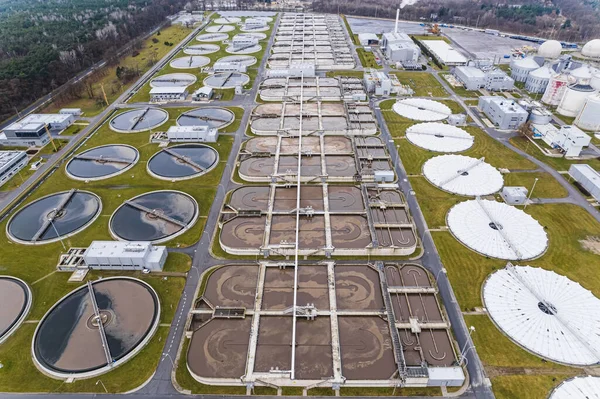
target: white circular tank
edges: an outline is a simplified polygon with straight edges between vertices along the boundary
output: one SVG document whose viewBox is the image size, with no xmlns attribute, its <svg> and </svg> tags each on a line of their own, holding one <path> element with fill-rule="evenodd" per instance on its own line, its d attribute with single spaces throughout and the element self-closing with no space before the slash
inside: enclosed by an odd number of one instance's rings
<svg viewBox="0 0 600 399">
<path fill-rule="evenodd" d="M 526 80 L 525 86 L 525 90 L 531 93 L 544 93 L 553 74 L 554 73 L 550 66 L 544 66 L 530 72 Z"/>
<path fill-rule="evenodd" d="M 522 59 L 516 59 L 511 62 L 511 76 L 515 81 L 520 82 L 525 82 L 530 72 L 535 70 L 540 67 L 536 61 L 531 57 L 527 57 Z"/>
<path fill-rule="evenodd" d="M 552 113 L 549 111 L 545 109 L 541 108 L 537 108 L 532 110 L 530 114 L 529 121 L 534 124 L 544 125 L 549 124 L 552 120 Z"/>
<path fill-rule="evenodd" d="M 560 57 L 562 50 L 562 46 L 560 42 L 556 40 L 546 40 L 538 49 L 538 55 L 545 58 L 555 59 Z"/>
<path fill-rule="evenodd" d="M 595 91 L 591 86 L 587 85 L 574 84 L 568 87 L 560 103 L 557 108 L 557 112 L 563 116 L 576 117 L 583 107 L 587 97 Z"/>
<path fill-rule="evenodd" d="M 596 90 L 600 90 L 600 71 L 595 71 L 592 76 L 589 84 Z"/>
<path fill-rule="evenodd" d="M 596 58 L 600 58 L 600 39 L 593 39 L 584 45 L 581 52 L 582 55 L 587 57 Z"/>
<path fill-rule="evenodd" d="M 585 101 L 584 105 L 580 112 L 575 121 L 575 125 L 582 129 L 594 131 L 600 130 L 600 95 L 598 92 L 587 97 Z"/>
<path fill-rule="evenodd" d="M 546 104 L 556 106 L 559 104 L 568 86 L 576 82 L 576 79 L 570 75 L 565 73 L 556 74 L 551 78 L 543 95 L 541 101 Z"/>
<path fill-rule="evenodd" d="M 572 76 L 576 79 L 578 84 L 589 84 L 591 80 L 594 73 L 598 71 L 593 68 L 592 68 L 588 65 L 584 65 L 571 71 L 571 76 Z"/>
</svg>

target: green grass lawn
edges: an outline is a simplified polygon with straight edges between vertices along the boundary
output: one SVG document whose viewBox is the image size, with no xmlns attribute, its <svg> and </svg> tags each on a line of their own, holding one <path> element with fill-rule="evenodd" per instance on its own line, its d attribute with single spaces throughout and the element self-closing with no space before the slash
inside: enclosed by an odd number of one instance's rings
<svg viewBox="0 0 600 399">
<path fill-rule="evenodd" d="M 566 189 L 553 177 L 549 173 L 543 172 L 529 173 L 525 172 L 517 173 L 503 174 L 506 187 L 507 186 L 524 186 L 530 191 L 536 178 L 538 179 L 532 194 L 532 198 L 562 198 L 567 197 L 568 193 Z"/>
<path fill-rule="evenodd" d="M 478 90 L 474 91 L 466 89 L 462 86 L 457 87 L 450 85 L 451 89 L 460 97 L 475 98 L 479 97 L 480 94 Z M 447 76 L 451 75 L 448 73 L 441 73 L 440 75 L 444 80 L 448 81 Z"/>
<path fill-rule="evenodd" d="M 381 69 L 382 67 L 381 65 L 377 64 L 374 54 L 371 52 L 369 52 L 362 48 L 357 48 L 356 51 L 363 67 L 368 68 Z"/>
<path fill-rule="evenodd" d="M 578 160 L 568 159 L 563 157 L 559 158 L 550 157 L 543 154 L 538 148 L 523 137 L 518 136 L 512 138 L 509 140 L 511 144 L 531 155 L 555 169 L 559 171 L 567 171 L 572 164 L 588 164 L 596 170 L 600 170 L 600 159 L 598 158 L 583 160 Z M 542 141 L 537 141 L 538 145 L 540 145 Z"/>
<path fill-rule="evenodd" d="M 451 110 L 453 114 L 457 114 L 464 113 L 466 112 L 464 108 L 457 102 L 453 100 L 442 100 L 438 102 L 440 102 L 448 106 Z"/>
<path fill-rule="evenodd" d="M 449 95 L 442 85 L 438 82 L 434 76 L 426 72 L 402 71 L 404 72 L 395 72 L 391 74 L 396 75 L 401 83 L 410 87 L 414 90 L 414 96 L 421 97 L 421 96 L 444 97 L 448 97 Z"/>
<path fill-rule="evenodd" d="M 86 127 L 87 126 L 80 125 L 76 125 L 74 124 L 70 126 L 61 133 L 61 136 L 66 136 L 73 135 L 78 133 Z"/>
<path fill-rule="evenodd" d="M 188 254 L 175 252 L 169 252 L 164 268 L 164 272 L 178 272 L 185 273 L 189 271 L 191 267 L 191 259 Z"/>
<path fill-rule="evenodd" d="M 122 58 L 118 65 L 111 66 L 104 69 L 105 75 L 98 82 L 93 85 L 95 96 L 101 96 L 101 85 L 103 85 L 110 104 L 128 87 L 132 85 L 134 81 L 122 85 L 116 76 L 116 70 L 117 66 L 124 66 L 134 68 L 138 68 L 140 72 L 140 76 L 145 72 L 150 69 L 151 65 L 149 63 L 153 53 L 158 61 L 167 54 L 173 47 L 164 45 L 165 40 L 176 44 L 182 41 L 192 30 L 181 25 L 173 25 L 161 30 L 159 35 L 155 34 L 145 40 L 137 56 L 129 55 Z M 65 103 L 52 103 L 42 111 L 45 112 L 56 112 L 62 108 L 81 108 L 86 116 L 93 116 L 98 114 L 104 109 L 104 105 L 100 106 L 97 105 L 95 99 L 88 98 L 86 94 L 82 93 L 82 98 Z M 158 43 L 153 43 L 151 39 L 158 39 Z"/>
<path fill-rule="evenodd" d="M 451 42 L 449 38 L 443 36 L 429 35 L 411 35 L 411 37 L 415 40 L 421 41 L 426 40 L 441 40 L 449 44 L 451 44 Z"/>
<path fill-rule="evenodd" d="M 363 79 L 364 75 L 364 71 L 346 70 L 338 70 L 334 71 L 330 71 L 326 72 L 326 76 L 329 77 L 336 77 L 340 76 L 349 77 L 355 77 L 361 79 Z"/>
<path fill-rule="evenodd" d="M 493 390 L 497 398 L 545 398 L 550 393 L 551 389 L 557 385 L 563 380 L 582 373 L 580 369 L 565 366 L 543 360 L 539 357 L 530 353 L 515 344 L 496 327 L 487 315 L 464 315 L 466 326 L 475 326 L 475 331 L 472 335 L 474 344 L 488 374 L 491 378 Z"/>
</svg>

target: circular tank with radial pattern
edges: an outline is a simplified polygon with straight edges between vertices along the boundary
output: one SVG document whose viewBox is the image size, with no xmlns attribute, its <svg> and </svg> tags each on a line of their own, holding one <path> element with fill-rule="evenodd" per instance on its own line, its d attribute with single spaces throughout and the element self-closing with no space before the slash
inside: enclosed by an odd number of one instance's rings
<svg viewBox="0 0 600 399">
<path fill-rule="evenodd" d="M 588 96 L 581 111 L 577 117 L 575 121 L 575 125 L 582 129 L 594 131 L 600 131 L 600 93 L 595 93 L 595 94 Z"/>
<path fill-rule="evenodd" d="M 593 39 L 585 44 L 582 49 L 581 54 L 584 56 L 592 58 L 600 58 L 600 39 Z"/>
<path fill-rule="evenodd" d="M 566 73 L 559 73 L 561 74 L 556 74 L 551 78 L 543 95 L 541 101 L 546 104 L 556 106 L 559 104 L 568 86 L 576 82 L 577 79 Z"/>
<path fill-rule="evenodd" d="M 583 107 L 587 97 L 595 91 L 591 86 L 587 85 L 574 84 L 568 87 L 560 103 L 557 108 L 557 112 L 563 116 L 576 117 Z"/>
</svg>

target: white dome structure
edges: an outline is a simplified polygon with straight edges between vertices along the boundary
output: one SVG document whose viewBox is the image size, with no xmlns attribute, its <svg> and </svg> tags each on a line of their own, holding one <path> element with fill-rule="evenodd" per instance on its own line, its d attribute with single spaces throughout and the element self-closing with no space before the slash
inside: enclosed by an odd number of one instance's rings
<svg viewBox="0 0 600 399">
<path fill-rule="evenodd" d="M 544 253 L 548 245 L 547 235 L 542 226 L 533 218 L 522 210 L 504 203 L 476 198 L 476 200 L 471 200 L 459 203 L 451 208 L 447 215 L 447 224 L 450 231 L 459 241 L 469 248 L 483 255 L 499 259 L 514 260 L 530 259 L 538 257 Z"/>
<path fill-rule="evenodd" d="M 563 382 L 553 390 L 549 398 L 550 399 L 600 399 L 600 377 L 592 376 L 577 376 Z"/>
<path fill-rule="evenodd" d="M 545 58 L 556 59 L 560 57 L 562 50 L 562 46 L 560 42 L 555 40 L 546 40 L 538 49 L 538 55 Z"/>
<path fill-rule="evenodd" d="M 593 39 L 585 44 L 582 49 L 581 54 L 584 56 L 592 58 L 600 58 L 600 39 Z"/>
<path fill-rule="evenodd" d="M 412 98 L 404 99 L 397 102 L 393 105 L 393 110 L 400 115 L 413 120 L 422 121 L 437 121 L 445 119 L 453 113 L 448 106 L 440 102 L 426 99 Z"/>
<path fill-rule="evenodd" d="M 483 291 L 483 301 L 490 317 L 502 332 L 529 351 L 549 360 L 565 364 L 582 366 L 596 364 L 600 361 L 600 300 L 579 284 L 566 277 L 545 269 L 526 266 L 509 266 L 490 275 L 484 284 Z M 571 396 L 571 398 L 583 398 L 583 396 Z"/>
<path fill-rule="evenodd" d="M 456 194 L 467 196 L 479 196 L 492 194 L 500 190 L 504 183 L 501 173 L 495 168 L 488 163 L 484 162 L 484 158 L 478 159 L 460 155 L 451 155 L 436 156 L 430 159 L 423 165 L 423 173 L 427 180 L 442 190 Z"/>
<path fill-rule="evenodd" d="M 474 137 L 461 128 L 450 125 L 437 122 L 423 123 L 414 125 L 408 128 L 406 132 L 406 137 L 408 141 L 417 146 L 431 151 L 442 152 L 461 152 L 467 150 L 473 145 Z"/>
<path fill-rule="evenodd" d="M 578 84 L 589 84 L 594 74 L 598 72 L 598 70 L 586 64 L 582 66 L 571 71 L 571 76 L 575 78 Z"/>
</svg>

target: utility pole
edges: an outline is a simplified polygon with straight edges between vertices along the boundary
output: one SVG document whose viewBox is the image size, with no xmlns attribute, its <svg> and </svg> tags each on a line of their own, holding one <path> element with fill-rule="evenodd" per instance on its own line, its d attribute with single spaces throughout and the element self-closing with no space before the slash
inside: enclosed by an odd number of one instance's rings
<svg viewBox="0 0 600 399">
<path fill-rule="evenodd" d="M 524 210 L 525 210 L 528 204 L 533 192 L 536 185 L 539 179 L 537 178 L 535 178 L 533 185 L 526 202 L 525 203 Z"/>
</svg>

